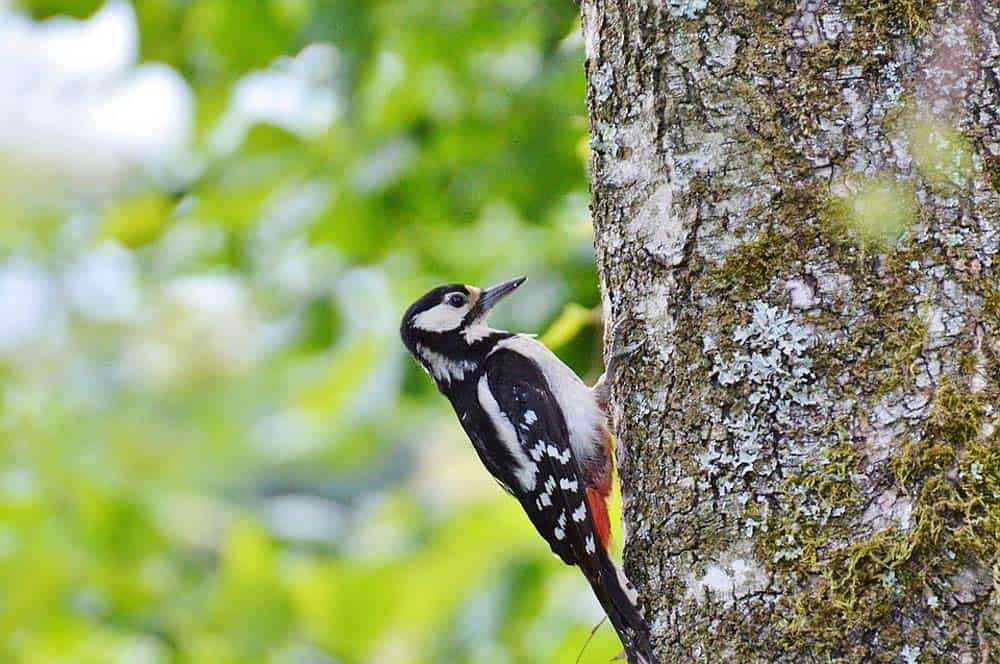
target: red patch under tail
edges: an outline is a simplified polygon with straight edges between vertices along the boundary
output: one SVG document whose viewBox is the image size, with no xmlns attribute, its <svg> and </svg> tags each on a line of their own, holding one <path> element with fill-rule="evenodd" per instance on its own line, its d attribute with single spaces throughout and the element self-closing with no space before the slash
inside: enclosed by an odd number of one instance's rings
<svg viewBox="0 0 1000 664">
<path fill-rule="evenodd" d="M 587 499 L 597 534 L 604 548 L 607 549 L 609 545 L 611 536 L 610 519 L 605 498 L 592 488 L 587 488 L 586 493 Z"/>
<path fill-rule="evenodd" d="M 597 432 L 603 444 L 604 458 L 588 467 L 588 486 L 586 492 L 588 502 L 597 533 L 605 549 L 609 546 L 611 538 L 611 527 L 607 504 L 607 499 L 611 491 L 611 484 L 613 464 L 612 444 L 612 436 L 606 427 L 602 425 Z"/>
</svg>

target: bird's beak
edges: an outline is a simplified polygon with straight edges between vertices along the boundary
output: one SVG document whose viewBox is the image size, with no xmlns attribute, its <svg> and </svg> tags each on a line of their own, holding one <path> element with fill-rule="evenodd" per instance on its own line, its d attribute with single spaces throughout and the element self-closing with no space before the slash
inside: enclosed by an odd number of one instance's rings
<svg viewBox="0 0 1000 664">
<path fill-rule="evenodd" d="M 480 320 L 502 299 L 522 285 L 526 280 L 525 275 L 517 278 L 494 285 L 485 289 L 481 292 L 472 309 L 470 319 L 473 320 Z"/>
</svg>

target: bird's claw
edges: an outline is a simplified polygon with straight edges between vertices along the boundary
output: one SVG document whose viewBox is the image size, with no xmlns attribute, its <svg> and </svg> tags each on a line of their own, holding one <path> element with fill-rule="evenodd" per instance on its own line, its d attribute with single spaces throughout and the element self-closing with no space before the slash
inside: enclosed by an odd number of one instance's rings
<svg viewBox="0 0 1000 664">
<path fill-rule="evenodd" d="M 605 362 L 605 372 L 608 376 L 609 380 L 613 380 L 620 365 L 621 361 L 634 355 L 645 343 L 645 339 L 629 344 L 625 344 L 625 338 L 628 327 L 627 323 L 633 323 L 634 319 L 630 316 L 624 316 L 616 321 L 612 329 L 612 335 L 610 352 Z"/>
<path fill-rule="evenodd" d="M 626 323 L 633 322 L 633 318 L 628 315 L 617 320 L 612 328 L 611 339 L 611 347 L 605 361 L 605 370 L 593 388 L 598 401 L 602 407 L 607 405 L 610 395 L 610 387 L 613 383 L 618 370 L 623 360 L 632 356 L 645 344 L 645 340 L 624 345 L 625 332 L 627 327 Z"/>
</svg>

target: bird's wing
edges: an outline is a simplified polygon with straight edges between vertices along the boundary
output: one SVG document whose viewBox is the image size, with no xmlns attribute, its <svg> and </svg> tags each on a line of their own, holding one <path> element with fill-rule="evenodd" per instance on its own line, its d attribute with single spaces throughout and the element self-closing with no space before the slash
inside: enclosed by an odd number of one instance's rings
<svg viewBox="0 0 1000 664">
<path fill-rule="evenodd" d="M 567 425 L 558 404 L 537 364 L 514 350 L 502 349 L 490 355 L 486 362 L 484 375 L 489 391 L 485 398 L 495 400 L 498 412 L 492 415 L 508 419 L 507 433 L 512 427 L 518 448 L 514 454 L 521 462 L 521 491 L 515 493 L 533 524 L 555 554 L 568 564 L 599 568 L 600 562 L 597 552 L 601 544 L 588 503 L 585 482 L 570 445 Z"/>
</svg>

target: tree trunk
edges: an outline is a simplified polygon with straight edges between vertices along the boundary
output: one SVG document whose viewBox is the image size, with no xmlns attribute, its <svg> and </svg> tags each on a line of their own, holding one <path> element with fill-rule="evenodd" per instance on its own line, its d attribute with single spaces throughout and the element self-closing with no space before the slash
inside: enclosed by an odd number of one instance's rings
<svg viewBox="0 0 1000 664">
<path fill-rule="evenodd" d="M 641 596 L 664 662 L 1000 662 L 1000 426 L 1000 290 L 994 273 L 1000 233 L 1000 9 L 994 0 L 943 2 L 918 0 L 582 0 L 591 136 L 592 211 L 606 311 L 642 349 L 616 375 L 613 400 L 627 529 L 625 565 Z"/>
</svg>

